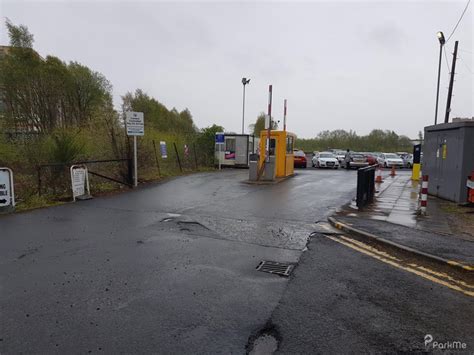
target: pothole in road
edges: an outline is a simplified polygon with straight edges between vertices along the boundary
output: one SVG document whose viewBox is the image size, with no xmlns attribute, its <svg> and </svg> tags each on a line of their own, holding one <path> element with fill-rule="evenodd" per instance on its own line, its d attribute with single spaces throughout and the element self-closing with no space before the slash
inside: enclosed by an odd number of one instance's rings
<svg viewBox="0 0 474 355">
<path fill-rule="evenodd" d="M 269 334 L 264 334 L 255 340 L 253 348 L 250 352 L 249 354 L 252 355 L 270 355 L 274 353 L 277 349 L 278 347 L 278 343 L 276 339 L 276 338 Z"/>
<path fill-rule="evenodd" d="M 185 225 L 198 227 L 203 228 L 207 230 L 209 230 L 209 228 L 202 224 L 198 222 L 194 221 L 179 221 L 177 224 L 181 226 L 181 225 Z"/>
<path fill-rule="evenodd" d="M 335 228 L 326 221 L 320 221 L 316 222 L 316 227 L 314 231 L 310 234 L 310 237 L 314 237 L 319 235 L 322 234 L 326 235 L 327 234 L 340 234 L 340 230 L 339 230 Z"/>
<path fill-rule="evenodd" d="M 255 334 L 250 337 L 248 343 L 246 347 L 246 353 L 253 355 L 270 355 L 275 353 L 278 349 L 280 339 L 280 335 L 274 325 L 269 321 L 266 326 Z"/>
</svg>

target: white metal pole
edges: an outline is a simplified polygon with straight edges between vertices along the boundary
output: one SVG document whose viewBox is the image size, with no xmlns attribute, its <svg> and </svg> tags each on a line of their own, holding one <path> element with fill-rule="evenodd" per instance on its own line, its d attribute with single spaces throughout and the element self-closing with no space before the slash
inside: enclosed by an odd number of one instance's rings
<svg viewBox="0 0 474 355">
<path fill-rule="evenodd" d="M 221 155 L 222 149 L 222 143 L 219 143 L 219 170 L 221 170 L 221 159 L 222 153 Z"/>
<path fill-rule="evenodd" d="M 6 168 L 9 173 L 10 182 L 11 196 L 11 203 L 14 208 L 15 206 L 15 195 L 14 188 L 13 171 L 11 169 L 7 168 Z"/>
<path fill-rule="evenodd" d="M 245 109 L 245 81 L 243 84 L 243 104 L 242 121 L 242 136 L 244 133 L 244 125 Z"/>
<path fill-rule="evenodd" d="M 137 165 L 137 138 L 138 137 L 134 136 L 134 185 L 135 187 L 138 185 L 138 181 L 137 170 L 138 172 Z"/>
<path fill-rule="evenodd" d="M 268 111 L 269 123 L 267 131 L 267 161 L 270 162 L 270 142 L 271 138 L 272 120 L 271 114 L 272 102 L 272 85 L 269 85 L 269 92 Z"/>
</svg>

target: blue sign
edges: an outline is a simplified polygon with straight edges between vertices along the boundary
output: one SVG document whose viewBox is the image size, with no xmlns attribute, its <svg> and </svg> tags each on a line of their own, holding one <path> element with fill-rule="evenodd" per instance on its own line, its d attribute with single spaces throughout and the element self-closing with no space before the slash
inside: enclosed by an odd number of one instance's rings
<svg viewBox="0 0 474 355">
<path fill-rule="evenodd" d="M 223 144 L 225 141 L 225 136 L 223 132 L 218 132 L 217 134 L 216 132 L 215 139 L 215 143 L 219 144 Z"/>
<path fill-rule="evenodd" d="M 166 142 L 164 141 L 160 141 L 160 150 L 162 158 L 167 158 L 167 151 Z"/>
</svg>

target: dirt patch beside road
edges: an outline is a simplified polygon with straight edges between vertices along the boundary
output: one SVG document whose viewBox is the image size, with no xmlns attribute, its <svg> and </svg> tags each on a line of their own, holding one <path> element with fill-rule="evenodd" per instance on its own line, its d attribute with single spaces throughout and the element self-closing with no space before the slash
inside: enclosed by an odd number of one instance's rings
<svg viewBox="0 0 474 355">
<path fill-rule="evenodd" d="M 455 203 L 447 201 L 439 201 L 440 208 L 445 214 L 446 219 L 449 225 L 453 232 L 471 240 L 474 241 L 474 207 L 464 207 L 460 206 Z"/>
</svg>

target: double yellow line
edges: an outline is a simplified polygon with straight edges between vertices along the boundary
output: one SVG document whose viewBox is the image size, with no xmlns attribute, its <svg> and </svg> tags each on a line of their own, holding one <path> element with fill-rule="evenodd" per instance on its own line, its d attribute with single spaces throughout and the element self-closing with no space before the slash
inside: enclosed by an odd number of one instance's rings
<svg viewBox="0 0 474 355">
<path fill-rule="evenodd" d="M 405 261 L 360 241 L 348 237 L 343 235 L 326 235 L 327 238 L 367 255 L 400 269 L 410 272 L 431 281 L 462 293 L 470 297 L 474 297 L 474 286 L 447 274 L 443 272 L 436 271 L 424 266 L 411 263 Z"/>
</svg>

